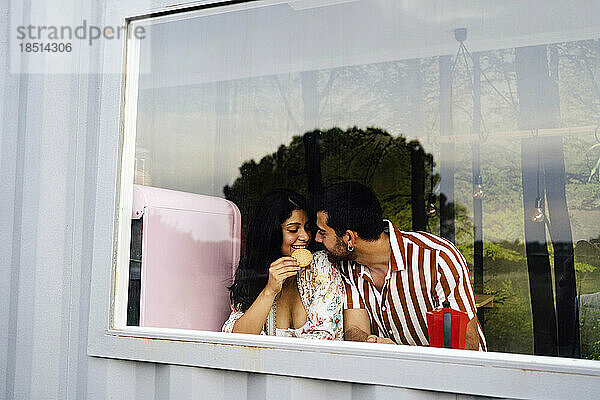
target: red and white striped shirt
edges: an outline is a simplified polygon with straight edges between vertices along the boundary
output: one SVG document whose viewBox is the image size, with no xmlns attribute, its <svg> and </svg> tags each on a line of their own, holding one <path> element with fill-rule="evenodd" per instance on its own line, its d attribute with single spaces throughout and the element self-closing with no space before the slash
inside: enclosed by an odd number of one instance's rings
<svg viewBox="0 0 600 400">
<path fill-rule="evenodd" d="M 392 339 L 399 344 L 429 346 L 426 318 L 426 312 L 439 308 L 444 301 L 448 299 L 451 308 L 465 311 L 471 320 L 476 314 L 475 299 L 465 258 L 449 240 L 424 232 L 402 232 L 387 221 L 389 228 L 389 239 L 392 251 L 389 267 L 381 292 L 375 287 L 368 268 L 354 262 L 342 261 L 340 266 L 346 287 L 345 309 L 366 309 L 370 317 L 371 325 L 374 334 Z M 479 325 L 479 350 L 486 350 L 486 341 Z"/>
</svg>

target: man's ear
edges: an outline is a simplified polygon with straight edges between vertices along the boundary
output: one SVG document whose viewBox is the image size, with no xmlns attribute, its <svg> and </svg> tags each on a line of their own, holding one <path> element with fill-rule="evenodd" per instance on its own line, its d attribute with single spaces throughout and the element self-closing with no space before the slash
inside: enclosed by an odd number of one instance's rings
<svg viewBox="0 0 600 400">
<path fill-rule="evenodd" d="M 345 242 L 347 243 L 350 242 L 353 246 L 356 242 L 356 240 L 358 237 L 357 233 L 355 231 L 347 230 L 344 235 L 343 237 Z"/>
</svg>

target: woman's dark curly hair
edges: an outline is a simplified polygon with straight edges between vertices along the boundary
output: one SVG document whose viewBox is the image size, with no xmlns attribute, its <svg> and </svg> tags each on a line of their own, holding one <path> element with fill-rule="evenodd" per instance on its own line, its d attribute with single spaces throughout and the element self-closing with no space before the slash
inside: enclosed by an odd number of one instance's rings
<svg viewBox="0 0 600 400">
<path fill-rule="evenodd" d="M 294 210 L 306 210 L 306 201 L 304 197 L 292 191 L 284 189 L 277 189 L 263 196 L 256 208 L 249 224 L 243 253 L 235 275 L 234 284 L 229 288 L 231 303 L 241 311 L 246 311 L 252 304 L 266 285 L 268 281 L 268 271 L 271 263 L 281 257 L 281 247 L 283 238 L 281 225 L 289 218 Z"/>
</svg>

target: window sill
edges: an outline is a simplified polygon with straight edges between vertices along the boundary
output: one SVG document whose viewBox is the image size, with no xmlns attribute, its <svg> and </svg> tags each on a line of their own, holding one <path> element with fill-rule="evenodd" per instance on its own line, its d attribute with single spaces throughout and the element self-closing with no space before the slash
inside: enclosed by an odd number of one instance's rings
<svg viewBox="0 0 600 400">
<path fill-rule="evenodd" d="M 89 344 L 88 354 L 94 356 L 270 374 L 371 384 L 472 395 L 538 399 L 593 398 L 600 381 L 600 365 L 597 361 L 557 358 L 501 353 L 487 353 L 458 350 L 347 342 L 312 341 L 289 338 L 166 329 L 129 328 L 122 330 L 108 330 L 103 333 L 102 339 Z"/>
</svg>

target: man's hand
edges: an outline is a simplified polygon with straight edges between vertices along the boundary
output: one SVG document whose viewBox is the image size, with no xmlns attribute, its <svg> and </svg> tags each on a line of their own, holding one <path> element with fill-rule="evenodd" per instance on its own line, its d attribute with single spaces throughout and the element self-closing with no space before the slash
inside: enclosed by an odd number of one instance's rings
<svg viewBox="0 0 600 400">
<path fill-rule="evenodd" d="M 476 314 L 475 317 L 467 323 L 465 349 L 470 350 L 479 350 L 479 341 L 478 324 L 478 320 Z"/>
<path fill-rule="evenodd" d="M 388 338 L 381 337 L 374 335 L 369 335 L 366 340 L 366 342 L 373 343 L 393 344 L 397 344 L 394 341 Z"/>
<path fill-rule="evenodd" d="M 366 309 L 346 309 L 343 314 L 344 322 L 344 336 L 346 341 L 358 341 L 363 342 L 367 340 L 367 338 L 371 332 L 369 316 Z"/>
<path fill-rule="evenodd" d="M 352 341 L 363 342 L 367 341 L 369 334 L 365 332 L 361 329 L 356 327 L 350 327 L 344 330 L 344 337 L 346 341 Z"/>
<path fill-rule="evenodd" d="M 344 311 L 344 330 L 345 340 L 372 343 L 395 344 L 391 339 L 385 338 L 370 334 L 371 331 L 369 317 L 366 309 L 348 309 Z"/>
</svg>

